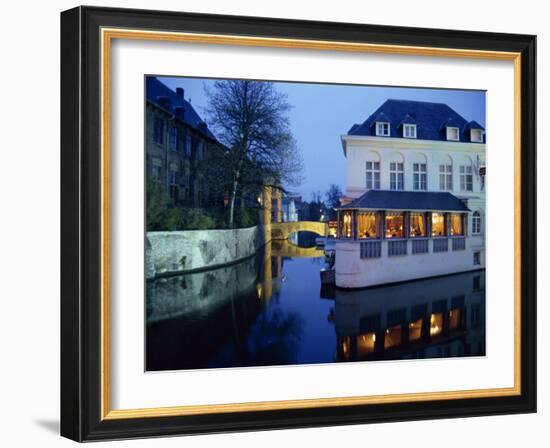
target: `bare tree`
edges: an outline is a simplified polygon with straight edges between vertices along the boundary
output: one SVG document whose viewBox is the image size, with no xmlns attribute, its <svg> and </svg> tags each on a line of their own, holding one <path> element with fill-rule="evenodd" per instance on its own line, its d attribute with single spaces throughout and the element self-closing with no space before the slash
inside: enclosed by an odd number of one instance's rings
<svg viewBox="0 0 550 448">
<path fill-rule="evenodd" d="M 227 186 L 230 194 L 229 203 L 229 226 L 233 228 L 235 200 L 240 193 L 243 198 L 243 189 L 247 186 L 254 186 L 256 190 L 266 183 L 280 189 L 284 185 L 295 185 L 300 183 L 300 174 L 302 167 L 302 158 L 291 132 L 287 113 L 291 107 L 286 96 L 277 91 L 273 83 L 268 82 L 237 80 L 224 80 L 215 82 L 211 88 L 204 88 L 209 101 L 206 110 L 209 120 L 218 138 L 228 149 L 226 160 L 230 174 L 230 178 Z"/>
<path fill-rule="evenodd" d="M 330 219 L 336 219 L 336 213 L 334 209 L 338 208 L 341 205 L 339 200 L 343 197 L 343 193 L 339 185 L 331 184 L 329 188 L 325 194 L 326 198 L 326 202 L 328 209 L 328 214 Z"/>
</svg>

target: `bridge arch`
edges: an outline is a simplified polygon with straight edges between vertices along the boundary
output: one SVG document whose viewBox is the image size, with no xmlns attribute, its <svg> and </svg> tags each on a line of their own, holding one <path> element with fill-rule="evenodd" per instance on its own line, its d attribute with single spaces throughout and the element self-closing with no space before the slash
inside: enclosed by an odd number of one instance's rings
<svg viewBox="0 0 550 448">
<path fill-rule="evenodd" d="M 296 222 L 272 223 L 271 226 L 271 236 L 272 240 L 287 240 L 291 234 L 306 231 L 315 233 L 321 236 L 328 236 L 328 225 L 326 222 L 308 221 L 298 221 Z"/>
</svg>

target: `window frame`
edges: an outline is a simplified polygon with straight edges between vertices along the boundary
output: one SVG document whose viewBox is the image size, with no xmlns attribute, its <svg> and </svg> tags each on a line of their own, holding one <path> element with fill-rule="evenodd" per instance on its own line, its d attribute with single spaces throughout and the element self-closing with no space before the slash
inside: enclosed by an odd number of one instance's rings
<svg viewBox="0 0 550 448">
<path fill-rule="evenodd" d="M 390 190 L 397 191 L 404 191 L 404 162 L 390 162 Z M 395 165 L 394 169 L 391 165 Z M 399 166 L 401 166 L 401 170 L 399 170 Z"/>
<path fill-rule="evenodd" d="M 171 125 L 169 129 L 168 148 L 172 151 L 177 151 L 178 147 L 178 143 L 179 131 L 178 127 Z"/>
<path fill-rule="evenodd" d="M 439 165 L 439 187 L 440 191 L 453 191 L 453 164 L 444 163 Z M 444 171 L 441 170 L 444 166 Z M 447 171 L 448 167 L 451 169 Z M 443 188 L 442 185 L 442 179 L 443 181 Z"/>
<path fill-rule="evenodd" d="M 430 236 L 432 238 L 445 238 L 447 237 L 449 232 L 448 228 L 447 217 L 446 213 L 440 212 L 431 212 L 430 219 L 431 223 Z M 434 221 L 434 215 L 436 215 L 441 216 L 442 220 L 443 231 L 441 235 L 437 234 L 434 234 L 434 228 L 435 230 Z"/>
<path fill-rule="evenodd" d="M 450 213 L 449 216 L 449 222 L 448 235 L 451 236 L 458 237 L 462 237 L 466 236 L 465 233 L 465 228 L 463 214 L 461 213 Z M 460 229 L 460 233 L 454 233 L 454 220 L 458 221 Z"/>
<path fill-rule="evenodd" d="M 409 238 L 428 238 L 427 227 L 427 223 L 426 214 L 421 212 L 410 212 L 408 222 L 408 228 L 409 226 L 408 232 Z M 421 217 L 420 218 L 422 222 L 423 235 L 413 235 L 412 229 L 413 223 L 413 219 L 417 217 Z"/>
<path fill-rule="evenodd" d="M 365 165 L 366 169 L 365 173 L 366 179 L 365 177 L 366 188 L 369 189 L 380 190 L 381 168 L 381 161 L 367 161 Z M 370 186 L 369 183 L 369 174 L 371 175 L 370 182 Z M 379 168 L 375 168 L 375 164 L 377 164 Z M 369 168 L 369 164 L 371 164 L 371 168 Z"/>
<path fill-rule="evenodd" d="M 191 158 L 192 156 L 192 139 L 191 135 L 187 134 L 185 137 L 185 150 L 184 152 L 186 157 Z"/>
<path fill-rule="evenodd" d="M 472 235 L 481 235 L 481 213 L 477 210 L 473 212 L 472 217 Z"/>
<path fill-rule="evenodd" d="M 474 129 L 470 129 L 470 141 L 472 142 L 479 143 L 483 143 L 483 132 L 481 129 L 473 128 Z M 479 139 L 474 139 L 473 134 L 475 132 L 479 132 Z"/>
<path fill-rule="evenodd" d="M 375 124 L 375 128 L 376 136 L 378 136 L 389 137 L 391 133 L 390 130 L 390 123 L 388 122 L 376 122 Z M 380 133 L 380 128 L 381 124 L 383 126 L 387 126 L 387 133 L 385 132 Z"/>
<path fill-rule="evenodd" d="M 163 145 L 164 143 L 164 131 L 165 119 L 159 116 L 155 116 L 153 122 L 153 142 L 159 145 Z"/>
<path fill-rule="evenodd" d="M 467 165 L 459 165 L 459 186 L 461 192 L 474 192 L 473 185 L 473 168 L 471 164 Z M 470 186 L 470 188 L 467 187 Z"/>
<path fill-rule="evenodd" d="M 389 240 L 394 239 L 404 239 L 406 235 L 405 230 L 405 212 L 395 212 L 387 212 L 384 216 L 384 238 Z M 400 235 L 396 236 L 388 235 L 389 230 L 388 227 L 388 221 L 394 219 L 399 219 L 401 223 L 401 227 L 399 231 Z"/>
<path fill-rule="evenodd" d="M 427 163 L 423 162 L 413 162 L 413 191 L 427 191 L 428 189 Z M 422 167 L 425 169 L 422 171 Z"/>
<path fill-rule="evenodd" d="M 378 212 L 360 211 L 355 212 L 356 229 L 357 239 L 360 240 L 365 240 L 380 239 L 379 216 Z M 374 235 L 365 236 L 361 236 L 361 217 L 363 216 L 374 219 Z"/>
<path fill-rule="evenodd" d="M 460 131 L 458 127 L 452 126 L 447 126 L 446 129 L 446 137 L 448 141 L 460 141 Z M 456 131 L 456 138 L 451 138 L 451 133 L 452 131 Z"/>
<path fill-rule="evenodd" d="M 417 139 L 417 126 L 414 124 L 403 124 L 403 138 Z M 406 129 L 407 131 L 407 129 L 412 130 L 414 130 L 413 131 L 412 135 L 407 135 Z"/>
</svg>

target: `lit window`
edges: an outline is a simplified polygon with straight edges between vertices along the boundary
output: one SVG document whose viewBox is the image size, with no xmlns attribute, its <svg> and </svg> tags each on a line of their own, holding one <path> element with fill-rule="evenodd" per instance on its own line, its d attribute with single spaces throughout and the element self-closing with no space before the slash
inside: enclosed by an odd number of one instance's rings
<svg viewBox="0 0 550 448">
<path fill-rule="evenodd" d="M 403 214 L 397 214 L 387 213 L 385 220 L 386 238 L 403 238 Z"/>
<path fill-rule="evenodd" d="M 450 232 L 452 236 L 459 236 L 464 234 L 463 229 L 463 224 L 462 215 L 457 213 L 452 213 L 450 219 L 451 221 Z"/>
<path fill-rule="evenodd" d="M 368 333 L 370 334 L 365 334 L 357 336 L 357 353 L 359 356 L 366 355 L 373 353 L 375 349 L 376 337 L 376 333 Z"/>
<path fill-rule="evenodd" d="M 384 348 L 387 349 L 394 347 L 400 346 L 402 341 L 402 329 L 401 325 L 397 325 L 387 329 L 384 336 Z"/>
<path fill-rule="evenodd" d="M 410 218 L 410 237 L 426 237 L 425 218 L 424 214 L 420 213 L 411 213 Z"/>
<path fill-rule="evenodd" d="M 344 213 L 343 211 L 342 222 L 342 229 L 341 236 L 345 238 L 351 238 L 351 212 L 349 211 L 345 211 Z"/>
<path fill-rule="evenodd" d="M 444 214 L 440 213 L 432 213 L 432 236 L 445 236 L 446 234 L 446 218 Z"/>
<path fill-rule="evenodd" d="M 390 134 L 390 124 L 386 122 L 376 122 L 376 135 L 379 136 L 389 136 Z"/>
<path fill-rule="evenodd" d="M 430 321 L 430 336 L 435 336 L 440 334 L 443 330 L 443 313 L 439 313 L 435 314 L 431 314 Z"/>
<path fill-rule="evenodd" d="M 475 234 L 480 234 L 481 232 L 481 217 L 479 212 L 475 211 L 473 214 L 472 219 L 472 233 Z"/>
<path fill-rule="evenodd" d="M 390 190 L 404 190 L 404 163 L 392 162 L 390 164 Z"/>
<path fill-rule="evenodd" d="M 460 191 L 473 191 L 473 171 L 471 165 L 467 165 L 465 166 L 460 166 Z"/>
<path fill-rule="evenodd" d="M 377 223 L 376 214 L 373 212 L 357 212 L 357 235 L 359 239 L 374 238 L 378 238 Z"/>
<path fill-rule="evenodd" d="M 422 335 L 423 318 L 421 318 L 413 322 L 409 323 L 409 340 L 412 342 L 420 340 Z"/>
<path fill-rule="evenodd" d="M 413 163 L 413 190 L 427 190 L 427 165 L 424 163 Z"/>
<path fill-rule="evenodd" d="M 471 141 L 472 142 L 482 143 L 483 141 L 483 137 L 482 130 L 480 129 L 471 129 L 470 133 Z"/>
<path fill-rule="evenodd" d="M 459 141 L 459 128 L 457 127 L 447 127 L 447 140 L 454 141 Z"/>
<path fill-rule="evenodd" d="M 462 310 L 460 309 L 454 309 L 450 311 L 449 312 L 449 329 L 451 330 L 455 330 L 460 328 L 462 323 Z"/>
<path fill-rule="evenodd" d="M 440 191 L 452 191 L 453 187 L 452 165 L 448 164 L 443 164 L 439 166 L 439 171 Z"/>
<path fill-rule="evenodd" d="M 417 137 L 416 132 L 416 125 L 412 124 L 404 124 L 403 127 L 403 137 L 406 138 L 415 138 Z"/>
<path fill-rule="evenodd" d="M 345 336 L 342 341 L 342 353 L 343 357 L 347 359 L 350 357 L 351 343 L 350 338 L 349 336 Z"/>
<path fill-rule="evenodd" d="M 374 162 L 370 161 L 366 163 L 366 188 L 371 189 L 380 189 L 380 162 Z"/>
</svg>

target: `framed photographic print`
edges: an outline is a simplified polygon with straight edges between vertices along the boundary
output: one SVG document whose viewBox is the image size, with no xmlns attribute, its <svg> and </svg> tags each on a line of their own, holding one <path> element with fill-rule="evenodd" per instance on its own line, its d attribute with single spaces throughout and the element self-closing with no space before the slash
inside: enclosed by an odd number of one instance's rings
<svg viewBox="0 0 550 448">
<path fill-rule="evenodd" d="M 78 7 L 61 14 L 62 321 L 61 435 L 79 441 L 516 413 L 536 412 L 536 341 L 535 36 L 87 7 Z"/>
</svg>

